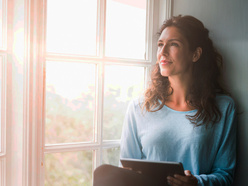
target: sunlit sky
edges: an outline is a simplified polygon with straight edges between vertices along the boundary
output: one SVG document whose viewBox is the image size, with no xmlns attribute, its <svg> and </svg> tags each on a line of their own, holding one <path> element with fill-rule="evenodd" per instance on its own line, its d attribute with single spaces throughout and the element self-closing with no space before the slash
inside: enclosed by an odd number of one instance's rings
<svg viewBox="0 0 248 186">
<path fill-rule="evenodd" d="M 47 23 L 46 38 L 47 52 L 57 53 L 86 55 L 95 56 L 97 53 L 97 44 L 100 40 L 97 33 L 97 0 L 47 0 Z M 132 59 L 144 59 L 145 52 L 146 18 L 146 0 L 106 0 L 107 4 L 105 42 L 105 56 L 112 57 Z M 88 88 L 91 86 L 96 86 L 97 70 L 95 64 L 87 64 L 68 62 L 53 62 L 47 61 L 46 74 L 47 91 L 52 91 L 68 99 L 78 99 L 83 93 L 93 91 Z M 105 69 L 105 92 L 107 92 L 109 87 L 121 88 L 121 93 L 120 100 L 126 100 L 127 92 L 130 87 L 138 85 L 137 90 L 142 88 L 144 81 L 144 68 L 127 66 L 107 66 Z M 21 48 L 22 42 L 18 42 L 24 32 L 23 28 L 21 29 L 15 28 L 16 32 L 14 34 L 13 43 L 16 59 L 21 62 L 24 59 L 18 59 L 22 51 L 15 48 Z M 3 31 L 2 24 L 2 0 L 0 0 L 0 48 L 3 40 L 2 35 Z M 0 94 L 1 92 L 1 78 L 0 80 Z M 1 137 L 0 139 L 0 151 L 1 149 Z"/>
<path fill-rule="evenodd" d="M 89 64 L 61 62 L 49 62 L 49 60 L 46 64 L 46 81 L 47 91 L 55 91 L 54 93 L 58 94 L 65 98 L 71 99 L 75 99 L 80 97 L 83 92 L 85 93 L 90 91 L 88 88 L 89 85 L 94 85 L 95 83 L 95 65 L 93 64 Z M 50 90 L 48 89 L 52 88 L 55 90 Z"/>
<path fill-rule="evenodd" d="M 71 100 L 74 99 L 80 98 L 82 93 L 90 93 L 89 85 L 90 86 L 94 87 L 96 78 L 95 79 L 96 66 L 93 64 L 89 64 L 66 62 L 55 62 L 47 61 L 46 66 L 46 81 L 47 91 L 56 93 L 63 97 Z M 120 66 L 107 66 L 105 69 L 105 92 L 108 91 L 108 87 L 114 87 L 118 88 L 121 87 L 121 95 L 124 99 L 127 94 L 128 88 L 132 86 L 139 85 L 137 88 L 141 89 L 143 85 L 144 79 L 144 68 L 140 67 Z"/>
<path fill-rule="evenodd" d="M 70 0 L 69 4 L 67 0 L 48 0 L 47 21 L 47 52 L 87 55 L 96 55 L 96 44 L 98 40 L 96 30 L 97 0 Z M 106 43 L 105 48 L 106 52 L 106 56 L 115 57 L 140 59 L 144 59 L 145 49 L 146 3 L 146 1 L 142 0 L 134 1 L 130 0 L 107 0 L 106 29 Z M 74 99 L 79 98 L 82 92 L 88 92 L 88 85 L 95 86 L 95 65 L 75 63 L 55 62 L 47 62 L 46 72 L 47 72 L 46 82 L 48 91 L 52 88 L 55 92 L 63 97 L 70 99 Z M 122 87 L 122 92 L 123 98 L 129 87 L 138 84 L 143 83 L 144 79 L 144 68 L 140 67 L 133 67 L 116 66 L 106 68 L 105 78 L 105 90 L 109 85 Z"/>
<path fill-rule="evenodd" d="M 145 10 L 146 1 L 143 0 L 139 5 L 144 6 L 144 9 L 139 8 L 136 4 L 130 2 L 132 1 L 128 1 L 125 3 L 120 3 L 119 4 L 120 0 L 116 1 L 112 1 L 108 0 L 107 3 L 106 26 L 106 43 L 105 48 L 106 52 L 106 56 L 127 58 L 144 59 L 145 49 L 145 42 L 146 20 L 146 8 Z"/>
<path fill-rule="evenodd" d="M 88 55 L 96 56 L 97 48 L 96 43 L 100 41 L 97 37 L 97 0 L 70 0 L 69 4 L 67 0 L 48 0 L 47 17 L 47 51 L 49 52 Z M 146 12 L 146 0 L 140 0 L 134 2 L 131 0 L 107 0 L 106 27 L 106 45 L 105 43 L 106 56 L 115 57 L 140 59 L 144 59 L 145 50 Z"/>
</svg>

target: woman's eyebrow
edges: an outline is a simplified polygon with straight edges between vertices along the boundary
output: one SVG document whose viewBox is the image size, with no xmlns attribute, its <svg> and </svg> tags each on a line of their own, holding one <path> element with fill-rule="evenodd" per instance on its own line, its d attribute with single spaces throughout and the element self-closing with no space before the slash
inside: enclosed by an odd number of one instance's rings
<svg viewBox="0 0 248 186">
<path fill-rule="evenodd" d="M 169 39 L 168 42 L 177 41 L 181 43 L 184 43 L 183 40 L 179 39 Z M 158 39 L 158 42 L 162 42 L 164 41 L 160 39 L 159 41 Z"/>
<path fill-rule="evenodd" d="M 169 39 L 171 40 L 167 40 L 171 42 L 172 41 L 177 41 L 183 43 L 183 40 L 179 39 Z"/>
</svg>

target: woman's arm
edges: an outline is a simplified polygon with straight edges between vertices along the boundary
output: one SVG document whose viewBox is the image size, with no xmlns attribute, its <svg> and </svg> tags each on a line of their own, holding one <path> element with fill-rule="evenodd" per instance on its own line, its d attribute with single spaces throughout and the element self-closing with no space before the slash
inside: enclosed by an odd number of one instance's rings
<svg viewBox="0 0 248 186">
<path fill-rule="evenodd" d="M 142 158 L 141 145 L 139 140 L 136 122 L 135 108 L 135 104 L 133 100 L 132 102 L 129 103 L 129 104 L 126 115 L 124 121 L 122 133 L 120 149 L 120 158 L 127 158 L 140 159 Z"/>
<path fill-rule="evenodd" d="M 224 130 L 223 130 L 221 138 L 221 144 L 219 149 L 216 155 L 214 163 L 212 169 L 211 173 L 209 174 L 196 175 L 197 180 L 198 178 L 199 185 L 223 185 L 227 186 L 232 184 L 233 183 L 234 173 L 236 165 L 236 140 L 237 122 L 236 109 L 234 104 L 230 105 L 230 106 L 226 115 L 225 122 Z"/>
</svg>

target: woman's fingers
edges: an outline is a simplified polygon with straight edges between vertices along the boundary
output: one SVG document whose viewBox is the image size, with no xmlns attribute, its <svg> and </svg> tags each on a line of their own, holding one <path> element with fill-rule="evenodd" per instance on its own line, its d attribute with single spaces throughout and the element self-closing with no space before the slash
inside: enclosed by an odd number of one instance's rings
<svg viewBox="0 0 248 186">
<path fill-rule="evenodd" d="M 168 184 L 172 186 L 179 186 L 183 184 L 182 181 L 181 181 L 170 176 L 168 176 L 167 179 Z"/>
<path fill-rule="evenodd" d="M 192 176 L 191 172 L 189 170 L 185 170 L 184 172 L 186 176 Z"/>
<path fill-rule="evenodd" d="M 191 186 L 197 185 L 197 181 L 198 182 L 196 178 L 192 175 L 190 171 L 186 170 L 185 172 L 185 176 L 179 175 L 174 175 L 174 177 L 169 176 L 167 177 L 167 181 L 170 185 L 175 186 L 189 186 L 193 185 Z"/>
</svg>

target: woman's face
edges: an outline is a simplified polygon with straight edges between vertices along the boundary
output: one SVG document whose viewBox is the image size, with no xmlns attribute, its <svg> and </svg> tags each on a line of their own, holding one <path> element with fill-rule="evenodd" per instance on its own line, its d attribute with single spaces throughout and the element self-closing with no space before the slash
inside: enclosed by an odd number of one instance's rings
<svg viewBox="0 0 248 186">
<path fill-rule="evenodd" d="M 160 71 L 161 75 L 167 77 L 173 77 L 177 76 L 181 78 L 183 78 L 188 75 L 190 75 L 192 71 L 193 59 L 193 52 L 191 52 L 189 48 L 189 44 L 185 37 L 180 33 L 178 28 L 171 26 L 170 27 L 166 27 L 163 31 L 158 41 L 157 59 L 157 63 L 159 63 Z"/>
</svg>

